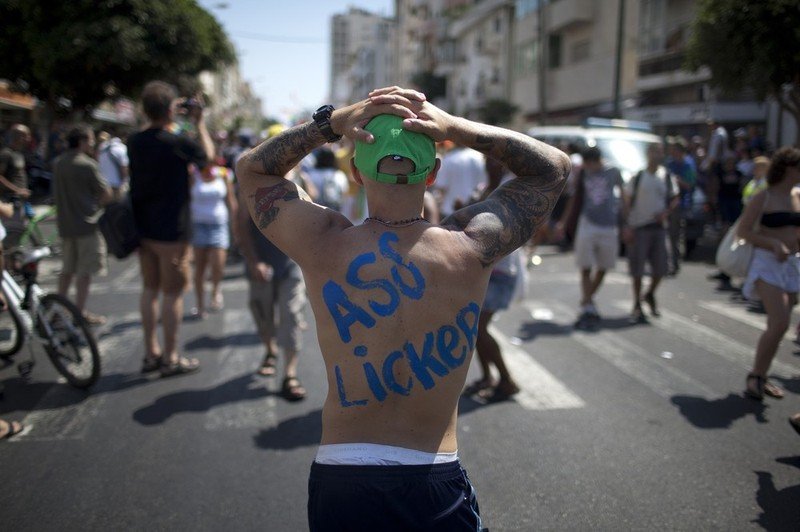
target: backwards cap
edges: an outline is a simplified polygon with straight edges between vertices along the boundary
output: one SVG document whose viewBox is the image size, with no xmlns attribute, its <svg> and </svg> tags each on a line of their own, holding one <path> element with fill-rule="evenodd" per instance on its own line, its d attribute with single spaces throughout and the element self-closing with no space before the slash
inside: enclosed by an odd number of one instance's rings
<svg viewBox="0 0 800 532">
<path fill-rule="evenodd" d="M 401 183 L 414 184 L 423 182 L 434 168 L 436 155 L 434 141 L 426 135 L 405 130 L 402 126 L 403 118 L 393 115 L 384 114 L 374 117 L 364 128 L 371 133 L 375 140 L 372 144 L 356 141 L 354 163 L 362 175 L 379 182 L 394 184 Z M 400 156 L 411 160 L 415 167 L 413 172 L 406 175 L 398 175 L 383 173 L 378 171 L 379 164 L 385 157 Z"/>
</svg>

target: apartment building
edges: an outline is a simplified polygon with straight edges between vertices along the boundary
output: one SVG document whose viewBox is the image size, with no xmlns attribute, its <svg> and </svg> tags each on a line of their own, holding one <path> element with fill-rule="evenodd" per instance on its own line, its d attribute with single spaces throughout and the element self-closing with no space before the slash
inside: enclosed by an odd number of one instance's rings
<svg viewBox="0 0 800 532">
<path fill-rule="evenodd" d="M 206 117 L 210 127 L 215 130 L 226 130 L 236 126 L 260 127 L 261 118 L 263 117 L 262 102 L 253 92 L 249 84 L 242 77 L 237 62 L 214 71 L 204 71 L 198 77 L 204 93 L 208 95 L 209 99 Z"/>
<path fill-rule="evenodd" d="M 334 15 L 331 22 L 331 53 L 330 100 L 335 106 L 340 106 L 365 97 L 371 89 L 391 84 L 396 79 L 394 67 L 395 20 L 358 8 L 350 7 L 347 13 Z"/>
<path fill-rule="evenodd" d="M 736 128 L 751 124 L 763 125 L 767 119 L 768 106 L 763 102 L 759 102 L 746 92 L 735 98 L 724 98 L 709 87 L 710 73 L 705 67 L 691 73 L 683 68 L 693 20 L 697 6 L 697 0 L 639 0 L 637 76 L 636 80 L 637 104 L 624 110 L 624 117 L 651 123 L 656 130 L 662 132 L 680 132 L 689 135 L 703 132 L 706 121 L 713 118 L 731 128 Z"/>
<path fill-rule="evenodd" d="M 515 125 L 523 127 L 535 124 L 578 124 L 587 116 L 608 116 L 613 112 L 620 0 L 517 0 L 513 43 L 512 102 L 520 108 Z M 627 0 L 625 5 L 619 88 L 621 102 L 629 105 L 636 92 L 636 57 L 635 36 L 630 29 L 635 27 L 638 15 L 637 2 Z"/>
<path fill-rule="evenodd" d="M 511 96 L 510 60 L 511 56 L 513 27 L 513 2 L 509 0 L 483 0 L 473 6 L 449 24 L 446 31 L 447 40 L 443 45 L 438 56 L 439 61 L 435 72 L 447 77 L 447 93 L 445 107 L 456 114 L 475 119 L 480 118 L 481 109 L 491 100 L 509 101 Z"/>
</svg>

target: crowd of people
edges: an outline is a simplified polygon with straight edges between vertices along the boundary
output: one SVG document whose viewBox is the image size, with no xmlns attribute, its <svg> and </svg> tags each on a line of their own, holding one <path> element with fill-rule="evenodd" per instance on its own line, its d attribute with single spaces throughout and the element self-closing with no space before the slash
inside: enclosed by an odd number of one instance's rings
<svg viewBox="0 0 800 532">
<path fill-rule="evenodd" d="M 449 464 L 456 440 L 420 442 L 409 434 L 388 437 L 333 411 L 407 395 L 414 384 L 435 390 L 429 370 L 444 379 L 439 398 L 450 405 L 461 392 L 488 402 L 507 400 L 520 391 L 489 326 L 493 317 L 525 294 L 531 245 L 568 241 L 573 247 L 581 291 L 575 327 L 593 329 L 602 325 L 598 295 L 606 273 L 614 268 L 624 246 L 632 285 L 631 325 L 659 315 L 657 291 L 663 277 L 676 274 L 697 243 L 687 232 L 700 197 L 710 225 L 719 235 L 739 220 L 739 235 L 757 248 L 742 290 L 745 297 L 762 301 L 768 324 L 757 344 L 752 371 L 746 376 L 744 394 L 754 400 L 785 395 L 768 377 L 770 364 L 788 327 L 800 287 L 797 229 L 800 225 L 800 150 L 786 147 L 773 152 L 755 127 L 729 133 L 721 124 L 709 123 L 708 137 L 688 140 L 674 135 L 647 147 L 646 166 L 626 181 L 597 147 L 572 147 L 571 161 L 558 150 L 518 134 L 452 117 L 429 104 L 415 91 L 388 88 L 338 113 L 322 108 L 308 124 L 289 129 L 272 125 L 260 144 L 247 133 L 213 137 L 206 127 L 201 98 L 180 98 L 173 87 L 157 80 L 146 85 L 140 100 L 149 124 L 126 138 L 118 131 L 96 132 L 81 124 L 68 131 L 64 150 L 52 165 L 52 188 L 63 255 L 57 290 L 66 296 L 75 279 L 76 304 L 89 324 L 104 324 L 106 317 L 86 310 L 92 277 L 106 274 L 107 251 L 96 222 L 106 204 L 129 200 L 140 239 L 138 254 L 142 283 L 140 302 L 144 349 L 141 371 L 170 377 L 199 371 L 200 361 L 180 355 L 178 335 L 183 316 L 184 293 L 193 279 L 195 304 L 188 315 L 202 321 L 225 306 L 221 282 L 230 249 L 243 259 L 253 320 L 264 347 L 264 356 L 256 371 L 267 378 L 278 374 L 279 351 L 284 353 L 282 395 L 291 402 L 307 396 L 297 371 L 308 302 L 314 311 L 329 375 L 335 375 L 326 404 L 323 445 L 311 477 L 318 494 L 335 488 L 324 465 L 346 464 L 348 438 L 411 448 Z M 24 217 L 24 202 L 30 197 L 24 152 L 31 140 L 30 129 L 19 123 L 8 129 L 0 156 L 0 215 Z M 461 341 L 478 355 L 482 377 L 465 386 L 466 368 L 455 352 Z M 444 320 L 440 306 L 459 316 L 454 322 L 426 335 L 425 346 L 414 347 L 409 333 Z M 368 352 L 394 348 L 405 345 L 385 358 L 382 378 L 370 363 L 360 364 Z M 367 281 L 361 274 L 385 258 L 395 264 L 388 277 Z M 452 411 L 439 416 L 424 400 L 413 399 L 443 427 L 452 422 Z M 412 316 L 401 299 L 438 301 Z M 23 430 L 19 423 L 0 420 L 0 439 Z M 392 130 L 386 153 L 372 161 L 372 147 Z M 530 157 L 522 161 L 506 152 L 500 142 L 514 143 Z M 437 253 L 421 254 L 407 242 L 411 234 Z M 397 356 L 408 356 L 412 371 L 393 373 Z M 384 291 L 389 303 L 361 297 L 367 289 Z M 399 311 L 406 328 L 378 321 Z M 335 347 L 355 353 L 348 361 L 327 352 Z M 378 340 L 364 332 L 378 323 L 385 336 Z M 548 198 L 545 210 L 529 199 L 532 193 Z M 375 464 L 386 464 L 386 449 L 375 449 Z M 397 140 L 406 129 L 426 139 Z M 431 259 L 444 252 L 452 259 L 450 266 Z M 457 283 L 444 282 L 457 269 L 464 275 Z M 722 271 L 717 276 L 724 289 L 733 281 Z M 565 182 L 562 208 L 551 212 Z M 326 253 L 336 242 L 349 252 Z M 800 434 L 800 412 L 789 421 Z M 393 114 L 403 125 L 375 117 Z M 348 236 L 350 227 L 360 228 L 360 239 Z M 507 224 L 485 225 L 493 215 Z M 366 374 L 364 383 L 352 377 L 357 370 Z M 464 239 L 457 250 L 452 234 Z M 477 516 L 474 499 L 466 507 Z M 370 409 L 372 422 L 382 414 Z"/>
</svg>

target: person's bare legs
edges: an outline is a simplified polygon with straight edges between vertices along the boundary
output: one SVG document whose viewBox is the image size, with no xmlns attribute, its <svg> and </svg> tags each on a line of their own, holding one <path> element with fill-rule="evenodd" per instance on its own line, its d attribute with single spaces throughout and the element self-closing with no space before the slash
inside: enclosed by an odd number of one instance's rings
<svg viewBox="0 0 800 532">
<path fill-rule="evenodd" d="M 91 275 L 84 275 L 82 274 L 77 276 L 76 281 L 76 305 L 81 312 L 84 313 L 89 293 L 89 289 L 91 282 Z"/>
<path fill-rule="evenodd" d="M 227 250 L 222 248 L 211 248 L 209 251 L 209 258 L 211 273 L 211 281 L 212 287 L 210 300 L 212 310 L 220 310 L 223 305 L 223 299 L 220 290 L 220 286 L 224 273 L 224 269 L 227 257 Z"/>
<path fill-rule="evenodd" d="M 602 283 L 606 272 L 600 269 L 595 270 L 593 274 L 591 269 L 581 269 L 581 287 L 582 293 L 581 306 L 592 304 L 594 295 L 595 295 Z"/>
<path fill-rule="evenodd" d="M 158 318 L 158 292 L 156 289 L 144 288 L 140 297 L 140 309 L 144 339 L 146 356 L 154 358 L 161 356 L 162 352 L 156 333 L 156 325 Z"/>
<path fill-rule="evenodd" d="M 203 247 L 194 247 L 194 284 L 197 314 L 200 318 L 205 317 L 205 274 L 211 249 Z"/>
<path fill-rule="evenodd" d="M 504 362 L 500 348 L 496 340 L 488 331 L 488 326 L 494 313 L 486 311 L 481 311 L 479 319 L 478 335 L 476 341 L 476 348 L 481 358 L 485 358 L 489 364 L 493 365 L 497 368 L 499 375 L 499 380 L 495 388 L 501 395 L 510 396 L 520 391 L 518 387 L 511 376 Z"/>
<path fill-rule="evenodd" d="M 760 279 L 755 282 L 755 288 L 764 305 L 767 315 L 767 327 L 760 337 L 757 344 L 754 362 L 751 373 L 752 375 L 766 380 L 769 369 L 774 358 L 781 340 L 789 326 L 792 307 L 796 300 L 796 294 L 789 295 L 778 287 L 769 284 Z M 747 388 L 757 396 L 762 391 L 757 389 L 757 379 L 747 378 Z"/>
<path fill-rule="evenodd" d="M 641 311 L 641 299 L 642 277 L 640 276 L 636 277 L 632 277 L 632 284 L 634 307 L 634 314 L 637 310 Z"/>
<path fill-rule="evenodd" d="M 182 292 L 163 294 L 161 316 L 164 340 L 164 351 L 165 361 L 171 364 L 178 364 L 179 354 L 177 348 L 177 342 L 179 325 L 183 314 L 183 301 Z"/>
<path fill-rule="evenodd" d="M 67 273 L 60 273 L 58 279 L 58 293 L 62 296 L 68 298 L 68 294 L 71 283 L 73 278 L 73 274 Z"/>
</svg>

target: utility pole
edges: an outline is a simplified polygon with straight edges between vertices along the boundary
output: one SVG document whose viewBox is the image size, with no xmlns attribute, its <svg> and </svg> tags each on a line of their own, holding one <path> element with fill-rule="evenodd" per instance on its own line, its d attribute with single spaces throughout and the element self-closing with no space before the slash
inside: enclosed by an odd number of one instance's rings
<svg viewBox="0 0 800 532">
<path fill-rule="evenodd" d="M 625 5 L 625 0 L 619 0 L 616 51 L 616 58 L 613 93 L 613 118 L 621 118 L 621 76 L 623 55 L 624 41 Z"/>
<path fill-rule="evenodd" d="M 539 50 L 538 57 L 538 78 L 539 108 L 539 119 L 540 125 L 547 125 L 547 86 L 546 81 L 548 65 L 548 46 L 546 15 L 546 10 L 547 0 L 540 0 L 539 4 L 538 15 Z"/>
</svg>

